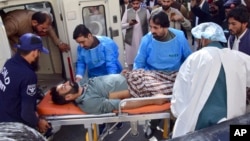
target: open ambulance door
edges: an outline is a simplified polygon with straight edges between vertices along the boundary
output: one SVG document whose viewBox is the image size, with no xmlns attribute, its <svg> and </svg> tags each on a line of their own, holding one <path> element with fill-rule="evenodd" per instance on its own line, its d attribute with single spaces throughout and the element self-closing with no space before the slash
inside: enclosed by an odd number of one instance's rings
<svg viewBox="0 0 250 141">
<path fill-rule="evenodd" d="M 6 14 L 14 10 L 26 10 L 41 11 L 45 10 L 51 13 L 53 17 L 53 21 L 52 26 L 55 30 L 58 35 L 59 39 L 66 43 L 67 43 L 67 38 L 64 33 L 63 23 L 60 19 L 60 15 L 58 9 L 57 0 L 46 0 L 48 1 L 40 0 L 10 0 L 2 1 L 0 0 L 0 37 L 0 44 L 1 42 L 0 50 L 1 48 L 0 55 L 0 68 L 8 57 L 9 59 L 13 53 L 11 50 L 4 25 L 2 21 L 5 15 Z M 53 86 L 59 83 L 64 81 L 66 77 L 65 66 L 67 65 L 65 60 L 66 53 L 61 53 L 57 46 L 54 43 L 51 38 L 47 36 L 42 36 L 43 44 L 50 52 L 49 54 L 43 54 L 42 52 L 39 58 L 39 69 L 36 73 L 38 77 L 38 85 L 42 90 L 46 91 Z"/>
<path fill-rule="evenodd" d="M 11 57 L 11 53 L 8 40 L 5 29 L 3 25 L 3 23 L 1 17 L 0 18 L 0 40 L 1 44 L 0 59 L 0 70 L 1 70 L 6 60 L 10 58 Z"/>
</svg>

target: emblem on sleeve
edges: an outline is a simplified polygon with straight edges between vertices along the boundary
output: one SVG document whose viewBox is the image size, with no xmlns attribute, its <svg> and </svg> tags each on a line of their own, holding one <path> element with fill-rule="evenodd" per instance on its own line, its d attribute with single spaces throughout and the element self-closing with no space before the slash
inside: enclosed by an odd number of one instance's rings
<svg viewBox="0 0 250 141">
<path fill-rule="evenodd" d="M 27 88 L 26 93 L 31 96 L 34 96 L 36 93 L 36 84 L 31 84 L 33 85 L 28 85 Z"/>
</svg>

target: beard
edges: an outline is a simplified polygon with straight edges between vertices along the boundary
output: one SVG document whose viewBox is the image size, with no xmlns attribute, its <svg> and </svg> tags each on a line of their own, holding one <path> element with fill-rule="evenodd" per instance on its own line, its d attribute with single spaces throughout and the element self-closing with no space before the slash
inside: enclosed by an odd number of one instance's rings
<svg viewBox="0 0 250 141">
<path fill-rule="evenodd" d="M 156 40 L 160 41 L 162 37 L 157 35 L 153 35 L 153 36 Z"/>
<path fill-rule="evenodd" d="M 72 88 L 70 91 L 71 94 L 77 94 L 79 91 L 79 87 L 78 83 L 74 82 L 71 81 L 70 84 Z"/>
<path fill-rule="evenodd" d="M 240 36 L 244 31 L 243 27 L 241 26 L 240 28 L 234 31 L 233 30 L 229 30 L 230 34 L 237 36 Z"/>
<path fill-rule="evenodd" d="M 32 28 L 35 34 L 39 35 L 40 36 L 47 36 L 47 32 L 39 31 L 38 31 L 36 27 L 33 26 Z"/>
<path fill-rule="evenodd" d="M 40 67 L 39 64 L 39 57 L 37 57 L 31 64 L 31 66 L 33 70 L 34 71 L 38 71 Z"/>
<path fill-rule="evenodd" d="M 209 9 L 209 13 L 212 15 L 214 15 L 218 13 L 218 10 L 212 7 L 210 8 Z"/>
<path fill-rule="evenodd" d="M 156 33 L 152 33 L 153 37 L 154 38 L 159 41 L 162 41 L 163 40 L 165 36 L 163 35 L 157 35 Z"/>
<path fill-rule="evenodd" d="M 166 11 L 171 7 L 162 5 L 162 9 Z"/>
<path fill-rule="evenodd" d="M 208 12 L 212 15 L 215 15 L 219 12 L 216 10 L 212 11 L 210 11 Z"/>
</svg>

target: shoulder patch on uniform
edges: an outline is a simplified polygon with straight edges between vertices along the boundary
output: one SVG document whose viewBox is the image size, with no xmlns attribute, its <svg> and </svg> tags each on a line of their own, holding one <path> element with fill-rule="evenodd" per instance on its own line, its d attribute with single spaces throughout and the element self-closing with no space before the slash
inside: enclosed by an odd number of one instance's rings
<svg viewBox="0 0 250 141">
<path fill-rule="evenodd" d="M 28 85 L 27 88 L 26 93 L 31 96 L 34 96 L 36 93 L 36 84 L 31 84 L 33 85 Z"/>
</svg>

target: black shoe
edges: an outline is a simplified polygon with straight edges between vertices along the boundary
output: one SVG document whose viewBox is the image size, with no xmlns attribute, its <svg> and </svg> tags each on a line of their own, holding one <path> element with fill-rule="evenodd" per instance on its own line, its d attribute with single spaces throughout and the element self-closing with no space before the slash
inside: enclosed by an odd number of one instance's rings
<svg viewBox="0 0 250 141">
<path fill-rule="evenodd" d="M 118 130 L 122 128 L 123 127 L 123 123 L 121 122 L 119 122 L 116 126 L 117 131 Z"/>
<path fill-rule="evenodd" d="M 99 127 L 99 135 L 101 135 L 106 132 L 107 128 L 106 124 L 105 123 L 103 124 L 98 125 Z"/>
</svg>

